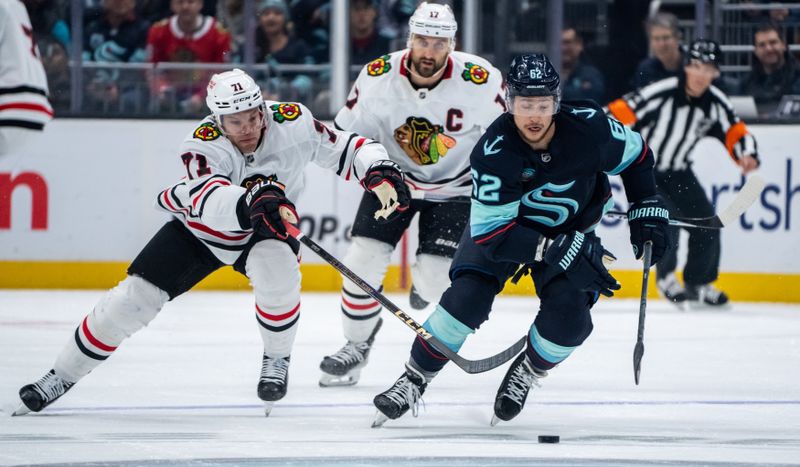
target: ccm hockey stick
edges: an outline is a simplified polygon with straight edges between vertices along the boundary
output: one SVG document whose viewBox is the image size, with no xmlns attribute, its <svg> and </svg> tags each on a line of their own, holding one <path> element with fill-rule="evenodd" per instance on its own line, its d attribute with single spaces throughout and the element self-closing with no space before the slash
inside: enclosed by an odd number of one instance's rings
<svg viewBox="0 0 800 467">
<path fill-rule="evenodd" d="M 643 272 L 642 289 L 640 301 L 637 340 L 634 350 L 633 358 L 635 385 L 639 384 L 642 356 L 643 358 L 644 348 L 643 340 L 644 334 L 645 312 L 647 303 L 647 299 L 649 275 L 652 261 L 652 242 L 648 241 L 644 243 L 643 260 Z"/>
<path fill-rule="evenodd" d="M 751 175 L 747 180 L 732 202 L 724 211 L 717 215 L 703 218 L 689 218 L 677 217 L 670 219 L 670 225 L 687 228 L 720 229 L 729 226 L 739 218 L 758 198 L 762 192 L 766 184 L 765 180 L 760 175 Z M 627 213 L 620 211 L 608 211 L 606 215 L 617 218 L 627 218 Z"/>
<path fill-rule="evenodd" d="M 371 286 L 315 242 L 303 234 L 295 225 L 285 222 L 287 232 L 293 237 L 308 247 L 346 277 L 358 286 L 366 293 L 401 320 L 421 338 L 434 347 L 466 372 L 471 374 L 486 372 L 503 364 L 521 352 L 526 343 L 527 335 L 521 338 L 509 348 L 493 356 L 478 360 L 467 360 L 451 350 L 434 336 L 427 331 L 416 321 L 381 293 Z"/>
</svg>

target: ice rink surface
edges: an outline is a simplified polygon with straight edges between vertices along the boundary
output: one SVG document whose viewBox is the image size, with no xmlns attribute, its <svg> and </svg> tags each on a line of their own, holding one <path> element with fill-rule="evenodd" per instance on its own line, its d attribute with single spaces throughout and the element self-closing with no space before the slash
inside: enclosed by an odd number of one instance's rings
<svg viewBox="0 0 800 467">
<path fill-rule="evenodd" d="M 0 464 L 120 464 L 205 465 L 468 466 L 545 465 L 571 466 L 696 465 L 800 465 L 800 306 L 737 303 L 729 310 L 680 312 L 661 300 L 649 303 L 641 386 L 633 385 L 632 352 L 636 337 L 638 301 L 602 299 L 593 312 L 595 328 L 591 337 L 531 393 L 523 413 L 513 421 L 489 427 L 494 396 L 507 365 L 487 373 L 470 376 L 451 364 L 429 385 L 417 419 L 409 414 L 378 429 L 369 428 L 374 414 L 371 398 L 391 385 L 401 373 L 414 334 L 388 312 L 360 384 L 349 388 L 319 388 L 317 368 L 321 358 L 342 346 L 338 297 L 334 294 L 303 294 L 300 328 L 292 357 L 289 393 L 265 419 L 255 390 L 261 362 L 261 346 L 251 294 L 191 292 L 167 305 L 149 326 L 124 343 L 108 360 L 43 413 L 11 418 L 19 387 L 40 378 L 52 365 L 56 355 L 103 292 L 0 291 Z M 526 332 L 539 304 L 534 298 L 498 298 L 491 318 L 460 352 L 467 358 L 482 358 L 505 348 Z M 421 323 L 428 314 L 409 310 L 404 296 L 390 296 Z M 560 435 L 560 444 L 537 444 L 537 435 Z"/>
</svg>

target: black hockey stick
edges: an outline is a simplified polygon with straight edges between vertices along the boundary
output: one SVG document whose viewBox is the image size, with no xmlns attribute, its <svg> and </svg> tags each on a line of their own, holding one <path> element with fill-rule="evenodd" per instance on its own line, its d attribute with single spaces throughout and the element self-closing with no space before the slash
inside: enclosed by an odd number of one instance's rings
<svg viewBox="0 0 800 467">
<path fill-rule="evenodd" d="M 643 338 L 644 334 L 645 312 L 647 303 L 649 276 L 652 259 L 652 241 L 648 241 L 644 243 L 643 262 L 643 270 L 642 289 L 640 301 L 637 340 L 634 350 L 633 358 L 635 385 L 639 385 L 641 366 L 641 361 L 643 356 L 644 350 Z"/>
<path fill-rule="evenodd" d="M 527 335 L 521 338 L 509 348 L 493 356 L 478 360 L 468 360 L 454 352 L 426 330 L 420 324 L 381 293 L 370 285 L 315 242 L 303 234 L 295 225 L 285 222 L 286 228 L 288 233 L 313 251 L 393 314 L 415 332 L 424 340 L 466 372 L 471 374 L 485 372 L 498 367 L 517 355 L 522 350 L 526 343 Z"/>
<path fill-rule="evenodd" d="M 714 216 L 702 218 L 693 218 L 675 217 L 669 220 L 670 225 L 687 228 L 718 229 L 731 225 L 735 221 L 758 199 L 766 184 L 765 180 L 761 177 L 757 175 L 751 175 L 747 180 L 730 205 L 721 213 Z M 606 215 L 617 218 L 627 218 L 627 213 L 620 211 L 607 211 Z"/>
</svg>

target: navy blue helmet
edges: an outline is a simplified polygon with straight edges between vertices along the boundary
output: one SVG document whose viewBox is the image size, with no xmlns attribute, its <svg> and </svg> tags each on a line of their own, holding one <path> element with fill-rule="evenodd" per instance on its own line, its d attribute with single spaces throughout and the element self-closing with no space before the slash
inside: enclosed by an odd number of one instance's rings
<svg viewBox="0 0 800 467">
<path fill-rule="evenodd" d="M 719 69 L 721 58 L 721 50 L 719 44 L 713 40 L 699 39 L 692 42 L 686 51 L 685 56 L 685 60 L 687 64 L 692 60 L 696 60 L 702 63 L 710 63 Z"/>
<path fill-rule="evenodd" d="M 517 56 L 512 60 L 507 77 L 506 101 L 510 112 L 513 108 L 514 97 L 553 96 L 555 103 L 554 113 L 558 112 L 561 97 L 560 76 L 545 54 L 527 54 Z"/>
</svg>

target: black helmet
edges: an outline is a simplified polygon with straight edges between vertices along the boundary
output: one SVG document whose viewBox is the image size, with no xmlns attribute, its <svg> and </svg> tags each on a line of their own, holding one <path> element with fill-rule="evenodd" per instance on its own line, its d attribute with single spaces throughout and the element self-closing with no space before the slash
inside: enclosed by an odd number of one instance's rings
<svg viewBox="0 0 800 467">
<path fill-rule="evenodd" d="M 719 69 L 721 58 L 721 50 L 719 44 L 713 40 L 701 39 L 697 39 L 690 44 L 685 54 L 685 63 L 687 64 L 694 60 L 696 60 L 702 63 L 710 63 Z"/>
<path fill-rule="evenodd" d="M 545 54 L 528 54 L 517 56 L 512 60 L 507 77 L 506 101 L 510 112 L 513 108 L 513 98 L 517 96 L 525 97 L 538 96 L 553 96 L 555 101 L 554 113 L 558 111 L 561 93 L 559 75 Z"/>
</svg>

